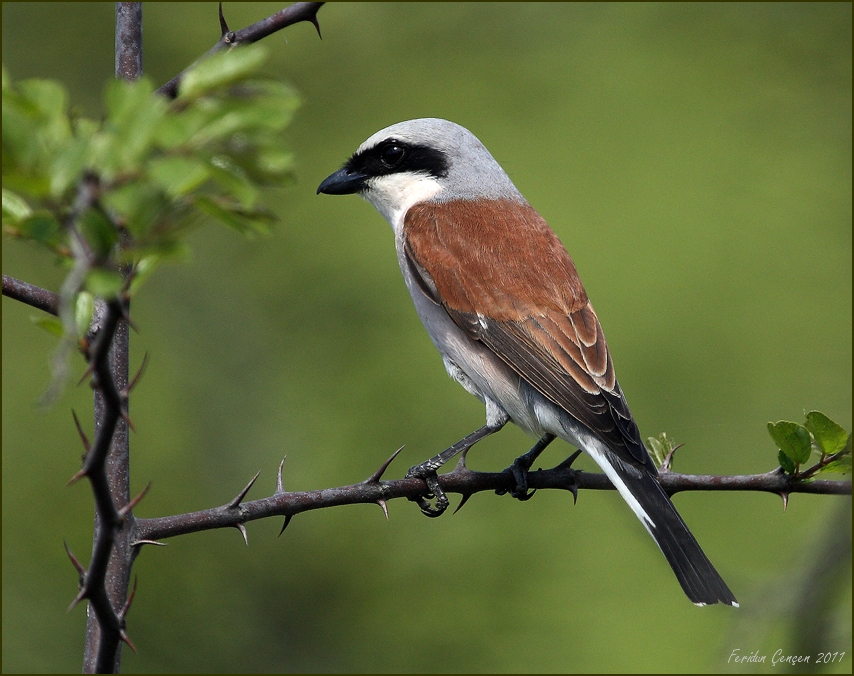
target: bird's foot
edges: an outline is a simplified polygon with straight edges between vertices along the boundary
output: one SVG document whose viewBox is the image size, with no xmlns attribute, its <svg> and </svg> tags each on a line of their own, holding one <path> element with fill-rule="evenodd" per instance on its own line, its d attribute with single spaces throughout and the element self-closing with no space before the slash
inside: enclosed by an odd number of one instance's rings
<svg viewBox="0 0 854 676">
<path fill-rule="evenodd" d="M 405 478 L 421 478 L 425 481 L 428 491 L 424 494 L 410 499 L 418 504 L 423 514 L 431 518 L 435 518 L 441 516 L 446 510 L 450 504 L 446 494 L 439 484 L 438 477 L 435 467 L 431 467 L 429 461 L 411 468 L 407 473 Z M 435 499 L 435 506 L 430 502 Z"/>
<path fill-rule="evenodd" d="M 406 478 L 422 478 L 427 485 L 428 492 L 410 500 L 417 502 L 423 514 L 429 517 L 434 518 L 442 515 L 449 505 L 449 500 L 439 484 L 437 470 L 449 460 L 458 454 L 467 450 L 480 440 L 498 431 L 505 425 L 508 420 L 504 419 L 496 423 L 485 425 L 442 452 L 426 461 L 411 468 L 406 474 Z M 435 499 L 435 508 L 429 501 Z"/>
<path fill-rule="evenodd" d="M 512 497 L 521 501 L 527 501 L 536 493 L 536 489 L 528 491 L 527 475 L 533 463 L 533 458 L 529 459 L 524 455 L 517 458 L 504 472 L 512 472 L 516 484 L 511 488 L 498 488 L 494 491 L 499 495 L 509 493 Z"/>
<path fill-rule="evenodd" d="M 528 492 L 528 485 L 527 481 L 528 473 L 535 460 L 550 443 L 556 438 L 552 433 L 546 433 L 528 452 L 515 459 L 512 465 L 504 470 L 504 472 L 511 472 L 516 482 L 514 487 L 510 488 L 500 488 L 495 490 L 496 494 L 501 495 L 508 493 L 513 497 L 521 501 L 527 501 L 535 494 L 536 490 Z"/>
</svg>

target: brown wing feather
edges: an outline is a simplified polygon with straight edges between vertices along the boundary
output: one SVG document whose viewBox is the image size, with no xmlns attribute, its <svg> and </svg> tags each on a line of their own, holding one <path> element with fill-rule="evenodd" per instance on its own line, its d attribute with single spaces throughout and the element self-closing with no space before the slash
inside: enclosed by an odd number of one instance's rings
<svg viewBox="0 0 854 676">
<path fill-rule="evenodd" d="M 464 201 L 416 205 L 409 210 L 404 222 L 405 254 L 413 271 L 422 278 L 419 282 L 430 297 L 441 303 L 457 325 L 473 338 L 486 345 L 537 390 L 585 425 L 623 459 L 654 470 L 615 376 L 602 328 L 585 292 L 571 258 L 552 230 L 530 205 L 507 200 L 475 203 Z"/>
</svg>

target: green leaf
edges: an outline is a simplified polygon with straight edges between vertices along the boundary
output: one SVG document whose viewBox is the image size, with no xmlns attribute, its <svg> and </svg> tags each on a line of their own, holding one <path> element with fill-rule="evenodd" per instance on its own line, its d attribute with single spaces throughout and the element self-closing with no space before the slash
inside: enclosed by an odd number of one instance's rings
<svg viewBox="0 0 854 676">
<path fill-rule="evenodd" d="M 114 271 L 97 268 L 91 270 L 87 276 L 86 287 L 94 296 L 105 298 L 112 298 L 117 296 L 123 285 L 123 279 L 121 275 Z"/>
<path fill-rule="evenodd" d="M 668 455 L 678 446 L 674 444 L 672 439 L 667 436 L 666 432 L 662 432 L 658 438 L 648 438 L 649 444 L 646 446 L 655 462 L 656 466 L 661 467 L 666 460 Z"/>
<path fill-rule="evenodd" d="M 156 254 L 142 257 L 136 264 L 134 268 L 134 275 L 129 288 L 129 293 L 132 295 L 136 293 L 139 288 L 150 276 L 159 265 L 162 257 Z"/>
<path fill-rule="evenodd" d="M 90 208 L 85 211 L 79 222 L 83 233 L 90 246 L 99 257 L 104 258 L 109 256 L 118 238 L 118 233 L 114 225 L 99 208 Z"/>
<path fill-rule="evenodd" d="M 245 211 L 222 200 L 216 200 L 206 196 L 200 195 L 193 200 L 197 208 L 204 213 L 245 234 L 269 234 L 269 224 L 275 221 L 275 217 L 267 212 L 259 210 Z"/>
<path fill-rule="evenodd" d="M 780 465 L 786 473 L 791 474 L 795 474 L 796 468 L 794 463 L 786 454 L 781 451 L 778 451 L 778 461 Z"/>
<path fill-rule="evenodd" d="M 811 440 L 809 432 L 802 426 L 796 423 L 788 421 L 779 421 L 775 423 L 767 423 L 769 433 L 781 451 L 797 464 L 803 463 L 809 460 L 810 454 Z"/>
<path fill-rule="evenodd" d="M 18 89 L 25 98 L 34 105 L 38 111 L 40 119 L 39 132 L 43 140 L 52 147 L 65 141 L 71 136 L 71 129 L 67 114 L 67 94 L 63 86 L 56 81 L 41 79 L 29 79 L 18 83 Z"/>
<path fill-rule="evenodd" d="M 81 337 L 85 336 L 91 323 L 94 312 L 94 298 L 92 294 L 86 291 L 81 291 L 77 296 L 75 307 L 75 323 L 77 331 L 77 335 Z"/>
<path fill-rule="evenodd" d="M 86 138 L 73 138 L 58 149 L 49 169 L 50 193 L 54 198 L 61 198 L 70 187 L 79 183 L 85 165 L 89 157 L 90 139 Z"/>
<path fill-rule="evenodd" d="M 830 455 L 842 450 L 847 442 L 849 435 L 843 428 L 819 411 L 810 411 L 806 416 L 806 422 L 805 426 L 813 436 L 820 448 L 825 454 Z"/>
<path fill-rule="evenodd" d="M 26 218 L 32 214 L 32 210 L 26 202 L 16 194 L 9 190 L 2 188 L 2 221 L 4 225 L 9 224 L 16 224 L 23 219 Z"/>
<path fill-rule="evenodd" d="M 46 211 L 37 211 L 30 216 L 19 222 L 17 228 L 19 235 L 50 246 L 59 242 L 61 238 L 61 227 L 52 214 Z"/>
<path fill-rule="evenodd" d="M 104 203 L 112 213 L 116 213 L 135 237 L 146 238 L 159 222 L 165 219 L 170 207 L 169 201 L 164 194 L 157 186 L 149 182 L 138 181 L 121 186 L 104 196 Z"/>
<path fill-rule="evenodd" d="M 850 474 L 852 470 L 852 457 L 850 454 L 844 455 L 824 466 L 818 473 L 833 473 Z"/>
<path fill-rule="evenodd" d="M 650 436 L 648 439 L 647 449 L 654 461 L 656 466 L 660 467 L 663 463 L 666 457 L 666 452 L 664 452 L 662 444 L 659 439 Z"/>
<path fill-rule="evenodd" d="M 153 86 L 148 78 L 141 78 L 133 83 L 119 80 L 110 81 L 105 90 L 105 102 L 108 112 L 103 142 L 98 145 L 100 155 L 99 159 L 104 163 L 104 175 L 119 175 L 135 171 L 151 151 L 159 126 L 167 111 L 168 105 L 161 96 L 153 96 Z"/>
<path fill-rule="evenodd" d="M 268 51 L 262 44 L 255 44 L 243 47 L 221 51 L 201 61 L 189 72 L 185 74 L 180 83 L 178 99 L 186 101 L 194 99 L 220 87 L 224 86 L 245 78 L 257 71 L 267 59 Z"/>
<path fill-rule="evenodd" d="M 50 153 L 44 141 L 42 130 L 43 125 L 42 114 L 36 105 L 18 92 L 8 88 L 2 92 L 2 156 L 3 182 L 4 186 L 14 188 L 30 196 L 41 196 L 47 193 L 49 183 L 43 171 L 50 158 Z"/>
<path fill-rule="evenodd" d="M 210 176 L 210 171 L 206 162 L 194 157 L 181 157 L 173 156 L 153 159 L 148 164 L 148 173 L 151 178 L 164 189 L 170 197 L 182 196 L 201 186 Z"/>
<path fill-rule="evenodd" d="M 270 178 L 277 177 L 282 177 L 289 173 L 293 168 L 294 164 L 294 155 L 290 152 L 273 149 L 257 152 L 257 161 L 256 166 L 258 170 Z"/>
<path fill-rule="evenodd" d="M 231 195 L 236 198 L 244 209 L 250 209 L 255 205 L 258 195 L 258 190 L 247 178 L 242 170 L 231 162 L 229 158 L 224 156 L 218 156 L 211 159 L 209 169 L 213 180 L 217 183 Z"/>
<path fill-rule="evenodd" d="M 61 338 L 64 336 L 64 330 L 62 324 L 58 318 L 51 316 L 41 316 L 37 317 L 31 317 L 31 319 L 35 325 L 41 328 L 53 336 Z"/>
</svg>

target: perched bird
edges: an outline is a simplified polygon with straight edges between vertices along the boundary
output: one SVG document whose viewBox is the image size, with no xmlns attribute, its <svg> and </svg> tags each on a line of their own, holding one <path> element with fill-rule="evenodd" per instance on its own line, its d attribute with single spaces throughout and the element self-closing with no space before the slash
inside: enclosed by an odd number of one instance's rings
<svg viewBox="0 0 854 676">
<path fill-rule="evenodd" d="M 418 313 L 450 376 L 486 405 L 486 425 L 437 456 L 410 470 L 409 476 L 424 477 L 436 507 L 421 499 L 422 510 L 429 516 L 438 516 L 449 505 L 435 473 L 446 460 L 512 421 L 540 441 L 511 467 L 517 483 L 512 495 L 521 499 L 529 497 L 525 478 L 533 460 L 556 436 L 587 452 L 602 469 L 663 552 L 688 598 L 698 606 L 723 602 L 737 607 L 736 599 L 700 547 L 658 481 L 658 472 L 643 444 L 616 376 L 602 329 L 569 254 L 542 217 L 527 202 L 483 144 L 468 129 L 440 118 L 408 120 L 388 127 L 368 138 L 338 171 L 323 180 L 317 193 L 362 195 L 392 225 L 400 268 Z"/>
</svg>

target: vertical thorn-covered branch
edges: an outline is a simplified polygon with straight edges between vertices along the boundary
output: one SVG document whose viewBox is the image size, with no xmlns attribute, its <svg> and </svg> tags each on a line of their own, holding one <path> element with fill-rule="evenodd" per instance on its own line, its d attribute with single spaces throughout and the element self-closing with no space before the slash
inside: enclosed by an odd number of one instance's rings
<svg viewBox="0 0 854 676">
<path fill-rule="evenodd" d="M 122 512 L 130 503 L 128 404 L 122 393 L 129 389 L 129 329 L 126 317 L 129 311 L 127 303 L 116 300 L 107 304 L 97 303 L 95 325 L 101 320 L 101 338 L 108 341 L 103 352 L 92 349 L 93 381 L 95 388 L 95 441 L 84 466 L 92 484 L 96 499 L 96 507 L 92 563 L 87 574 L 87 583 L 94 587 L 88 591 L 91 611 L 88 616 L 83 670 L 88 673 L 118 672 L 120 666 L 121 642 L 126 639 L 123 616 L 117 614 L 125 607 L 135 549 L 132 545 L 133 514 Z M 138 79 L 142 74 L 142 4 L 138 2 L 118 2 L 116 6 L 115 77 L 130 81 Z M 99 440 L 109 437 L 104 443 L 106 452 L 103 458 L 98 458 Z M 128 265 L 119 271 L 126 276 L 131 273 Z M 109 331 L 105 330 L 112 322 L 114 327 Z"/>
</svg>

